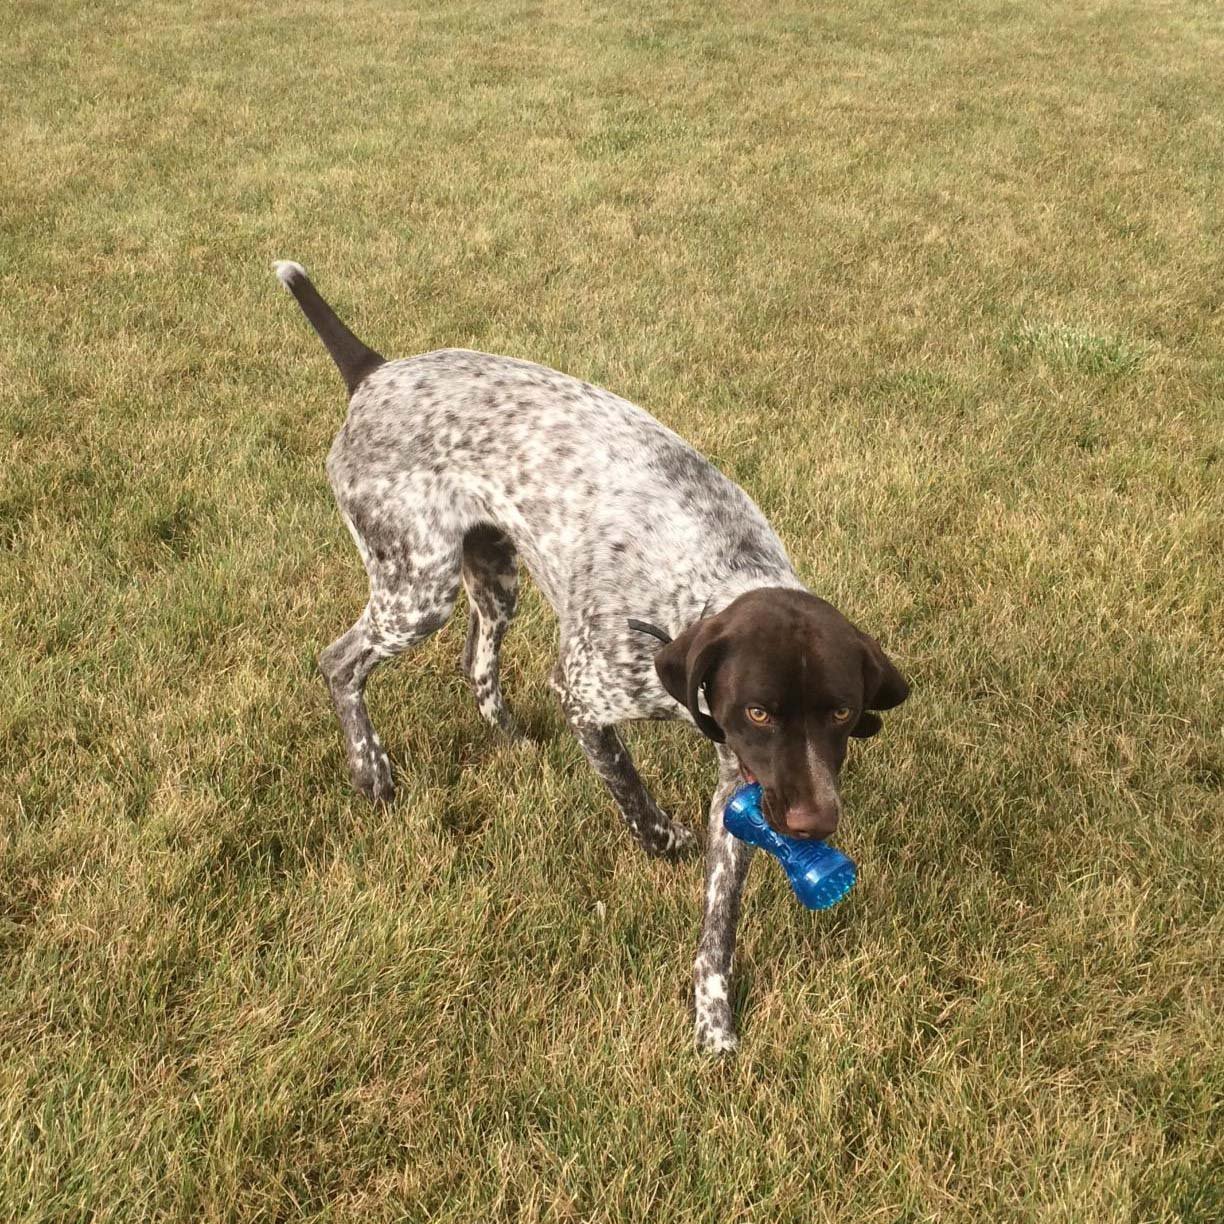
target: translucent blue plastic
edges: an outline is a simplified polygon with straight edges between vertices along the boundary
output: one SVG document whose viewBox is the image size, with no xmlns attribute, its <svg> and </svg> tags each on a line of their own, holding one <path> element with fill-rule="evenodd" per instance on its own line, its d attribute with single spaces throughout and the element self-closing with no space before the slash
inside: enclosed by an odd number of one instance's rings
<svg viewBox="0 0 1224 1224">
<path fill-rule="evenodd" d="M 729 798 L 724 811 L 724 825 L 733 835 L 768 852 L 780 862 L 798 899 L 809 909 L 822 910 L 830 907 L 843 899 L 856 882 L 856 867 L 849 858 L 825 842 L 795 839 L 779 834 L 765 822 L 761 809 L 761 789 L 758 783 L 741 785 Z"/>
</svg>

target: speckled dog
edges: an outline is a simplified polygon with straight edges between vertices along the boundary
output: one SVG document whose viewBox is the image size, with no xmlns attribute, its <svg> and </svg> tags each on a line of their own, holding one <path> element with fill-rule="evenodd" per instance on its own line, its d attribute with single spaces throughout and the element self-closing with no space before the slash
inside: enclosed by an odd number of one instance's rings
<svg viewBox="0 0 1224 1224">
<path fill-rule="evenodd" d="M 498 728 L 511 728 L 498 679 L 499 646 L 516 608 L 519 556 L 559 615 L 560 653 L 550 681 L 587 758 L 607 785 L 636 841 L 651 855 L 675 856 L 692 846 L 694 836 L 663 813 L 644 787 L 614 725 L 626 720 L 688 718 L 716 745 L 720 779 L 710 807 L 705 912 L 694 971 L 697 1042 L 704 1050 L 729 1051 L 737 1045 L 728 989 L 741 893 L 752 849 L 724 831 L 721 809 L 742 776 L 762 783 L 766 819 L 791 836 L 823 837 L 835 829 L 841 809 L 837 783 L 849 736 L 872 736 L 882 725 L 874 712 L 903 702 L 909 687 L 875 641 L 801 586 L 778 539 L 748 495 L 646 412 L 609 392 L 535 364 L 466 350 L 443 350 L 389 363 L 354 337 L 317 293 L 299 264 L 283 261 L 274 266 L 331 353 L 348 387 L 349 412 L 326 461 L 330 483 L 370 577 L 370 600 L 357 622 L 323 652 L 319 659 L 343 730 L 353 784 L 375 801 L 393 798 L 392 770 L 362 697 L 367 677 L 380 662 L 424 640 L 448 621 L 462 581 L 471 603 L 463 663 L 482 715 Z"/>
</svg>

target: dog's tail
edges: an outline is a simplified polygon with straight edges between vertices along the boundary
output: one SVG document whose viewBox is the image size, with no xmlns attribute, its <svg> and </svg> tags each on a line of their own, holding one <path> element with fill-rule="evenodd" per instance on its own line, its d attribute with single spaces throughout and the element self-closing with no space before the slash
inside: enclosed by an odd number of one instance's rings
<svg viewBox="0 0 1224 1224">
<path fill-rule="evenodd" d="M 353 335 L 328 304 L 318 293 L 300 264 L 281 259 L 272 265 L 282 283 L 294 297 L 333 358 L 344 380 L 350 396 L 368 375 L 385 363 L 385 359 Z"/>
</svg>

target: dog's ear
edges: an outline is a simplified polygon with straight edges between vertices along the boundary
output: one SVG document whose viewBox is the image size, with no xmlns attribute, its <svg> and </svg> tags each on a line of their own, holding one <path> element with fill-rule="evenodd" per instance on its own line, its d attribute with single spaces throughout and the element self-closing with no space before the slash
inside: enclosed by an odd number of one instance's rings
<svg viewBox="0 0 1224 1224">
<path fill-rule="evenodd" d="M 686 706 L 701 732 L 716 743 L 725 742 L 726 736 L 716 722 L 699 708 L 699 698 L 703 688 L 724 654 L 726 643 L 718 617 L 697 621 L 654 655 L 654 666 L 665 690 L 677 701 Z"/>
<path fill-rule="evenodd" d="M 876 641 L 868 635 L 860 633 L 864 648 L 864 711 L 849 734 L 858 738 L 868 738 L 878 733 L 882 726 L 882 719 L 869 711 L 889 709 L 901 704 L 908 697 L 910 690 L 907 682 Z"/>
</svg>

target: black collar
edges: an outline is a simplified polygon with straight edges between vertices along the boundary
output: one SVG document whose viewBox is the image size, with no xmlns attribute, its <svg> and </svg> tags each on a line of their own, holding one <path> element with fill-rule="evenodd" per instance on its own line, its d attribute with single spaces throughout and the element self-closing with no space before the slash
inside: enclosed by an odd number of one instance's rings
<svg viewBox="0 0 1224 1224">
<path fill-rule="evenodd" d="M 647 622 L 628 617 L 628 625 L 631 629 L 649 634 L 655 637 L 665 644 L 670 644 L 673 638 L 661 629 Z"/>
</svg>

